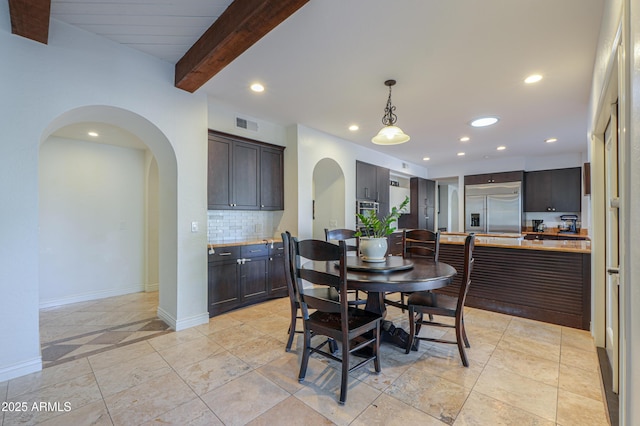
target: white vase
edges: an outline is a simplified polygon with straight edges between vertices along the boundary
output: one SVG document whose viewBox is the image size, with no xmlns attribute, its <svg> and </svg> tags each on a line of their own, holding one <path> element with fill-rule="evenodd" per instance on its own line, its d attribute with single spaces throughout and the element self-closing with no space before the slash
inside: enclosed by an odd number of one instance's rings
<svg viewBox="0 0 640 426">
<path fill-rule="evenodd" d="M 359 245 L 360 255 L 361 259 L 366 262 L 383 262 L 387 259 L 385 257 L 387 250 L 387 238 L 360 237 L 359 241 Z"/>
</svg>

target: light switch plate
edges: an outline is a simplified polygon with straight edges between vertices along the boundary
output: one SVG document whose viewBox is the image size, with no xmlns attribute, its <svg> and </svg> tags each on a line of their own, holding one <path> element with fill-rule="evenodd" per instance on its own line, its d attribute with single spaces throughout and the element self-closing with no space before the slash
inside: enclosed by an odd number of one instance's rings
<svg viewBox="0 0 640 426">
<path fill-rule="evenodd" d="M 199 230 L 199 225 L 197 221 L 193 221 L 192 223 L 191 221 L 191 232 L 193 233 L 197 233 Z"/>
</svg>

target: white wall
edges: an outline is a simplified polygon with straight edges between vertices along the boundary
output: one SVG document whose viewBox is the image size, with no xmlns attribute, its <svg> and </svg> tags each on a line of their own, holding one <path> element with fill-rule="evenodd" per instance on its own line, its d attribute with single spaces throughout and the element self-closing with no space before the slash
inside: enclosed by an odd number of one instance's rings
<svg viewBox="0 0 640 426">
<path fill-rule="evenodd" d="M 345 228 L 355 228 L 355 161 L 359 160 L 388 168 L 393 171 L 420 177 L 426 177 L 426 169 L 409 163 L 407 168 L 403 170 L 403 162 L 398 159 L 307 127 L 298 124 L 296 131 L 298 144 L 297 168 L 298 178 L 298 235 L 302 238 L 309 238 L 313 237 L 312 202 L 313 173 L 316 163 L 325 158 L 331 158 L 337 163 L 344 173 L 345 192 Z"/>
<path fill-rule="evenodd" d="M 40 306 L 45 307 L 135 292 L 144 290 L 145 272 L 145 181 L 144 172 L 145 152 L 141 150 L 53 137 L 43 143 L 40 149 L 40 173 L 39 180 L 40 202 L 40 242 L 39 246 Z"/>
<path fill-rule="evenodd" d="M 640 215 L 640 199 L 637 195 L 637 185 L 640 179 L 640 2 L 636 0 L 612 0 L 605 3 L 594 68 L 590 102 L 589 133 L 596 133 L 599 117 L 604 103 L 608 102 L 606 90 L 613 64 L 617 62 L 620 67 L 617 71 L 617 86 L 619 94 L 619 125 L 622 129 L 619 140 L 622 155 L 620 188 L 621 192 L 620 227 L 621 242 L 620 333 L 621 356 L 620 371 L 620 425 L 635 425 L 640 423 L 640 312 L 637 308 L 640 304 L 640 261 L 640 244 L 640 225 L 637 219 Z M 603 256 L 604 236 L 603 216 L 599 213 L 607 202 L 600 192 L 592 192 L 591 206 L 596 239 L 592 247 L 592 263 L 601 262 Z M 598 304 L 602 304 L 603 273 L 594 278 L 592 301 L 596 305 L 595 318 L 601 322 L 594 327 L 596 342 L 603 342 L 603 313 L 598 311 Z M 590 162 L 597 165 L 592 170 L 592 181 L 598 183 L 603 179 L 602 174 L 601 143 L 594 139 L 589 154 Z M 615 50 L 618 35 L 621 39 L 623 50 L 622 60 L 618 61 Z"/>
<path fill-rule="evenodd" d="M 325 158 L 318 163 L 313 172 L 313 187 L 312 194 L 315 201 L 315 213 L 313 223 L 313 238 L 321 240 L 325 239 L 324 229 L 345 228 L 345 206 L 346 192 L 344 176 L 343 172 L 335 161 Z"/>
<path fill-rule="evenodd" d="M 3 63 L 0 90 L 3 100 L 0 104 L 0 128 L 3 132 L 0 147 L 0 193 L 4 195 L 0 211 L 0 295 L 0 340 L 7 343 L 0 345 L 0 381 L 39 370 L 41 366 L 38 323 L 39 291 L 39 201 L 38 192 L 39 146 L 56 128 L 85 113 L 95 120 L 121 126 L 143 140 L 149 147 L 158 161 L 160 193 L 160 313 L 178 329 L 208 321 L 206 301 L 206 232 L 190 233 L 190 221 L 206 222 L 206 151 L 207 104 L 204 95 L 190 94 L 174 87 L 172 65 L 52 19 L 48 46 L 12 35 L 7 2 L 0 2 L 0 42 Z"/>
</svg>

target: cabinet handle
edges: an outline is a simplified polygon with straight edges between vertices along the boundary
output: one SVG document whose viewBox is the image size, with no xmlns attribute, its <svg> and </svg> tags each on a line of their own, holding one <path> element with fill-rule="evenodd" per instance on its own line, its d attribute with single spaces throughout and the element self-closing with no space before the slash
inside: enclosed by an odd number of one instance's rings
<svg viewBox="0 0 640 426">
<path fill-rule="evenodd" d="M 249 262 L 252 260 L 250 259 L 243 259 L 243 265 L 245 262 Z"/>
<path fill-rule="evenodd" d="M 243 263 L 243 259 L 237 259 L 236 261 L 238 265 L 239 263 L 239 265 Z"/>
<path fill-rule="evenodd" d="M 277 250 L 284 250 L 284 247 L 278 247 Z"/>
<path fill-rule="evenodd" d="M 232 254 L 231 252 L 222 252 L 224 253 L 219 253 L 219 256 L 228 256 Z"/>
<path fill-rule="evenodd" d="M 259 250 L 250 250 L 250 253 L 258 253 L 262 251 L 258 249 Z"/>
<path fill-rule="evenodd" d="M 261 206 L 261 208 L 264 208 L 265 207 L 262 203 Z"/>
<path fill-rule="evenodd" d="M 365 187 L 364 190 L 365 198 L 369 198 L 368 192 L 368 188 Z"/>
</svg>

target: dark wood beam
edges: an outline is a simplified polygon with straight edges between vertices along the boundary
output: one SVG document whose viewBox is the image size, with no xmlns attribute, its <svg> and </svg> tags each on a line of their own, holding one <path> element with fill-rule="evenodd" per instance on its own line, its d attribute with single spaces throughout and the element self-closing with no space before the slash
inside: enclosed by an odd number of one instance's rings
<svg viewBox="0 0 640 426">
<path fill-rule="evenodd" d="M 184 90 L 191 92 L 195 91 L 241 54 L 310 0 L 235 0 L 177 63 L 175 67 L 175 86 Z"/>
<path fill-rule="evenodd" d="M 9 5 L 12 33 L 33 40 L 46 44 L 48 43 L 48 39 L 50 16 L 51 0 L 9 0 Z"/>
</svg>

